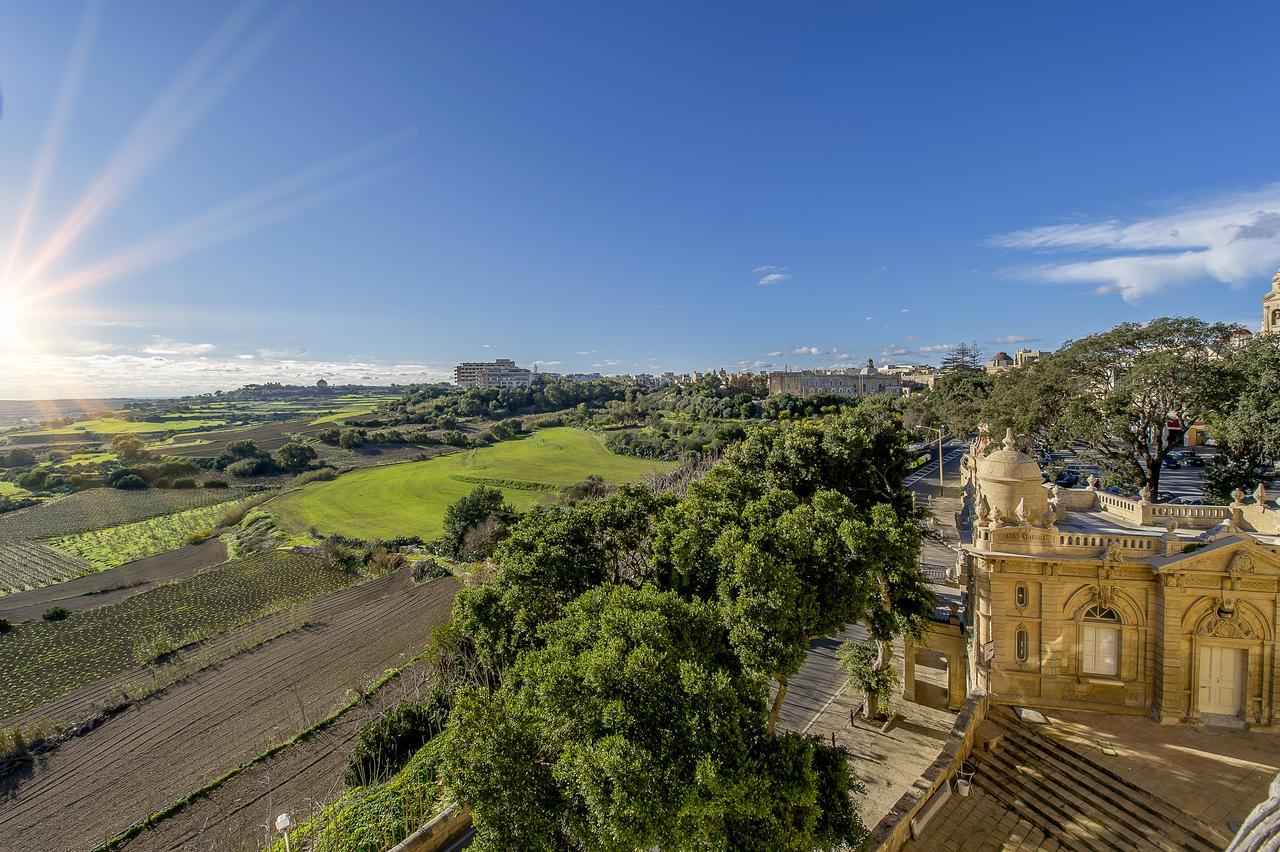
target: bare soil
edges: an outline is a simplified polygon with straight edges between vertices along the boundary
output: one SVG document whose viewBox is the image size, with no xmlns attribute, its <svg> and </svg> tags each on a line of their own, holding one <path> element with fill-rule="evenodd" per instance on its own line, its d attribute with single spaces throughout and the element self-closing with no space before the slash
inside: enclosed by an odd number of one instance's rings
<svg viewBox="0 0 1280 852">
<path fill-rule="evenodd" d="M 15 621 L 38 618 L 49 607 L 60 606 L 73 611 L 82 611 L 116 603 L 164 582 L 185 578 L 227 560 L 226 546 L 219 539 L 210 539 L 198 545 L 184 547 L 58 584 L 29 591 L 0 596 L 0 616 Z"/>
<path fill-rule="evenodd" d="M 313 610 L 313 624 L 235 657 L 130 708 L 83 737 L 73 739 L 39 760 L 24 777 L 11 777 L 0 791 L 0 850 L 65 850 L 91 848 L 329 714 L 385 670 L 405 663 L 427 644 L 432 627 L 447 619 L 458 585 L 451 577 L 416 588 L 402 572 L 331 596 L 357 605 Z M 213 842 L 192 848 L 224 848 Z M 255 810 L 245 816 L 250 823 L 259 816 Z"/>
</svg>

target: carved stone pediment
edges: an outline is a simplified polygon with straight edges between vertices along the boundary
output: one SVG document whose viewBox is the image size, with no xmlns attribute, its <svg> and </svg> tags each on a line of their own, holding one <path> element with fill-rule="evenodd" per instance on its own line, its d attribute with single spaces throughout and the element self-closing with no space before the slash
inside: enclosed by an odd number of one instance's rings
<svg viewBox="0 0 1280 852">
<path fill-rule="evenodd" d="M 1246 575 L 1254 573 L 1254 563 L 1252 558 L 1247 552 L 1241 551 L 1237 551 L 1230 558 L 1227 564 L 1226 573 L 1233 578 L 1238 579 Z"/>
</svg>

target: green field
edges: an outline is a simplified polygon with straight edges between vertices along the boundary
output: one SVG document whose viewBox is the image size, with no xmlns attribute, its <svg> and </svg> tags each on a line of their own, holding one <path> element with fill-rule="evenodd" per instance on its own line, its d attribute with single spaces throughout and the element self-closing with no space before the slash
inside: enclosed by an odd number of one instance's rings
<svg viewBox="0 0 1280 852">
<path fill-rule="evenodd" d="M 0 659 L 5 660 L 5 677 L 0 680 L 0 720 L 26 710 L 99 678 L 110 676 L 150 661 L 154 654 L 232 629 L 261 616 L 349 586 L 360 578 L 356 575 L 329 567 L 318 558 L 293 554 L 273 553 L 247 557 L 135 596 L 117 604 L 71 615 L 63 621 L 43 621 L 20 625 L 0 637 Z"/>
<path fill-rule="evenodd" d="M 0 538 L 41 539 L 73 535 L 90 530 L 120 525 L 196 507 L 225 502 L 243 495 L 243 491 L 219 489 L 149 489 L 141 491 L 128 491 L 109 488 L 92 488 L 49 501 L 40 505 L 0 515 Z"/>
<path fill-rule="evenodd" d="M 24 497 L 29 496 L 29 492 L 12 482 L 0 480 L 0 497 Z"/>
<path fill-rule="evenodd" d="M 66 435 L 80 433 L 89 433 L 103 435 L 112 435 L 125 433 L 138 434 L 145 434 L 169 431 L 181 431 L 221 425 L 226 421 L 191 418 L 177 418 L 160 422 L 142 421 L 131 421 L 108 417 L 103 417 L 54 428 L 24 431 L 12 433 L 13 436 Z"/>
<path fill-rule="evenodd" d="M 447 507 L 483 482 L 492 481 L 503 490 L 510 504 L 523 511 L 551 497 L 542 486 L 555 487 L 577 482 L 594 473 L 612 484 L 643 480 L 654 472 L 667 473 L 676 468 L 676 463 L 646 460 L 613 454 L 590 432 L 568 428 L 554 428 L 538 432 L 527 438 L 427 460 L 367 468 L 347 473 L 333 480 L 313 483 L 283 495 L 266 504 L 281 526 L 300 536 L 314 527 L 322 534 L 336 533 L 366 539 L 416 535 L 428 540 L 441 535 L 443 517 Z"/>
<path fill-rule="evenodd" d="M 49 540 L 47 544 L 54 549 L 89 563 L 100 571 L 181 547 L 188 535 L 219 526 L 224 512 L 236 501 L 232 500 L 225 503 L 204 506 L 121 525 L 88 531 Z"/>
</svg>

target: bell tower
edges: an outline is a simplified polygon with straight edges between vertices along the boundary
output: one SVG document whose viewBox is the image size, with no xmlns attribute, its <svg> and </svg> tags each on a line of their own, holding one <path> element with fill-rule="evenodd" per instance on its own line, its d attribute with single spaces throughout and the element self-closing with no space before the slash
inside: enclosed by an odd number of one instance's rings
<svg viewBox="0 0 1280 852">
<path fill-rule="evenodd" d="M 1263 309 L 1263 316 L 1262 333 L 1275 333 L 1280 334 L 1280 271 L 1277 271 L 1271 282 L 1271 291 L 1262 299 Z"/>
</svg>

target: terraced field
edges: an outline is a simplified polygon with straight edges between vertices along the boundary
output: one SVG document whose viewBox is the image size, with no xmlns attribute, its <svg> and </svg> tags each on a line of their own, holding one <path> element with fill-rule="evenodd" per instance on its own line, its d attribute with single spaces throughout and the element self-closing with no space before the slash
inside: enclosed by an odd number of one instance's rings
<svg viewBox="0 0 1280 852">
<path fill-rule="evenodd" d="M 47 540 L 47 544 L 56 550 L 88 563 L 95 569 L 104 570 L 180 547 L 187 536 L 219 526 L 224 512 L 237 501 L 232 501 L 194 508 L 126 524 L 103 528 Z"/>
<path fill-rule="evenodd" d="M 328 481 L 312 483 L 265 504 L 283 528 L 301 536 L 314 527 L 323 534 L 338 533 L 357 538 L 390 538 L 401 535 L 416 535 L 429 539 L 439 536 L 447 507 L 482 483 L 501 488 L 511 504 L 523 511 L 551 497 L 547 492 L 595 474 L 612 484 L 643 480 L 654 473 L 665 474 L 676 468 L 676 463 L 646 460 L 612 454 L 594 434 L 570 427 L 542 430 L 522 440 L 504 442 L 476 450 L 445 455 L 433 459 L 361 469 Z"/>
<path fill-rule="evenodd" d="M 159 421 L 132 421 L 111 417 L 103 417 L 90 420 L 80 421 L 64 426 L 43 429 L 25 430 L 9 433 L 13 437 L 91 434 L 99 435 L 136 434 L 150 434 L 168 431 L 185 431 L 221 425 L 226 421 L 195 418 L 176 418 Z"/>
<path fill-rule="evenodd" d="M 212 489 L 124 491 L 107 487 L 86 490 L 19 511 L 0 515 L 0 538 L 43 539 L 72 535 L 90 530 L 120 525 L 191 508 L 225 502 L 244 493 L 234 490 Z"/>
<path fill-rule="evenodd" d="M 78 557 L 56 551 L 37 542 L 14 539 L 0 539 L 0 595 L 26 591 L 66 581 L 96 571 L 94 567 Z"/>
<path fill-rule="evenodd" d="M 227 631 L 276 610 L 285 609 L 304 600 L 334 592 L 357 581 L 358 576 L 326 566 L 321 559 L 297 554 L 271 553 L 246 557 L 190 578 L 145 592 L 112 606 L 73 614 L 63 621 L 25 623 L 0 636 L 0 719 L 8 718 L 92 682 L 150 661 L 155 652 Z"/>
</svg>

